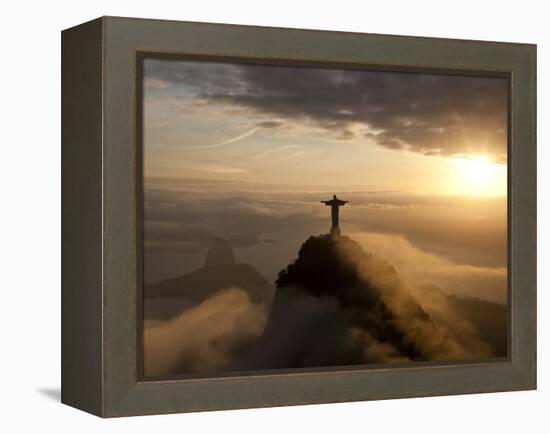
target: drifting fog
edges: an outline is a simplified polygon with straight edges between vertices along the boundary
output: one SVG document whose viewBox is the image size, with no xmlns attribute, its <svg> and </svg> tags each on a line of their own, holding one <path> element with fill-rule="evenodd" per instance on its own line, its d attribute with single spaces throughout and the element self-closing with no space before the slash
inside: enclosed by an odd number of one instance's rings
<svg viewBox="0 0 550 434">
<path fill-rule="evenodd" d="M 253 304 L 245 291 L 237 288 L 229 288 L 219 292 L 196 307 L 187 310 L 173 320 L 155 322 L 151 324 L 145 323 L 144 334 L 144 362 L 146 375 L 162 375 L 183 372 L 203 372 L 223 369 L 231 363 L 233 357 L 237 354 L 239 347 L 251 339 L 259 336 L 263 331 L 267 318 L 266 307 L 260 304 Z"/>
<path fill-rule="evenodd" d="M 272 310 L 263 303 L 252 303 L 244 289 L 229 288 L 217 292 L 197 306 L 188 309 L 172 320 L 145 323 L 145 374 L 150 376 L 186 373 L 224 372 L 242 370 L 275 369 L 372 363 L 389 363 L 416 360 L 457 360 L 498 356 L 494 348 L 481 338 L 475 325 L 457 312 L 446 295 L 437 288 L 417 285 L 415 281 L 405 282 L 388 261 L 364 252 L 357 244 L 344 237 L 337 243 L 338 262 L 334 268 L 346 267 L 357 275 L 359 284 L 333 293 L 313 294 L 310 289 L 297 285 L 279 290 Z"/>
</svg>

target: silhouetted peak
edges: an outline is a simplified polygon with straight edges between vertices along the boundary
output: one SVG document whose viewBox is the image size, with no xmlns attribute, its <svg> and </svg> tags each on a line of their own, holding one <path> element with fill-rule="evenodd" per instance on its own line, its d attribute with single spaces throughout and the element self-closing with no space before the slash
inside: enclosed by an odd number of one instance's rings
<svg viewBox="0 0 550 434">
<path fill-rule="evenodd" d="M 290 288 L 297 285 L 312 295 L 331 295 L 346 303 L 361 303 L 369 305 L 378 297 L 380 287 L 366 276 L 372 274 L 383 274 L 386 281 L 397 281 L 398 277 L 391 265 L 382 259 L 364 251 L 357 242 L 346 236 L 325 235 L 313 236 L 304 242 L 299 251 L 298 258 L 281 271 L 276 282 L 277 288 L 281 289 Z M 358 264 L 367 272 L 361 275 Z"/>
<path fill-rule="evenodd" d="M 356 283 L 359 279 L 355 265 L 343 259 L 342 252 L 344 248 L 353 252 L 354 256 L 368 260 L 370 255 L 366 254 L 355 241 L 346 236 L 326 235 L 312 236 L 303 243 L 299 251 L 297 259 L 280 272 L 277 286 L 282 287 L 295 284 L 311 288 L 323 288 L 332 292 L 342 285 L 347 286 Z"/>
<path fill-rule="evenodd" d="M 215 238 L 206 255 L 205 262 L 205 267 L 217 267 L 231 265 L 235 265 L 235 256 L 232 248 L 230 243 L 224 238 L 219 237 Z"/>
</svg>

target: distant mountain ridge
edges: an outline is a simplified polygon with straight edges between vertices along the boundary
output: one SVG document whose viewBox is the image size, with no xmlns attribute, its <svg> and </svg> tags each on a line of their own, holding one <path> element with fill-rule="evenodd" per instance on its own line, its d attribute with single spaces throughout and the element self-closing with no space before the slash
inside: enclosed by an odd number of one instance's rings
<svg viewBox="0 0 550 434">
<path fill-rule="evenodd" d="M 275 289 L 252 265 L 237 262 L 231 245 L 225 238 L 216 238 L 206 254 L 204 266 L 185 275 L 165 280 L 145 287 L 146 319 L 148 313 L 154 317 L 168 317 L 177 315 L 181 310 L 199 304 L 219 291 L 231 287 L 236 287 L 244 290 L 249 296 L 253 303 L 271 303 Z M 165 305 L 165 309 L 155 309 L 154 306 L 161 306 Z M 161 299 L 170 299 L 165 302 Z M 147 306 L 151 307 L 148 312 Z"/>
</svg>

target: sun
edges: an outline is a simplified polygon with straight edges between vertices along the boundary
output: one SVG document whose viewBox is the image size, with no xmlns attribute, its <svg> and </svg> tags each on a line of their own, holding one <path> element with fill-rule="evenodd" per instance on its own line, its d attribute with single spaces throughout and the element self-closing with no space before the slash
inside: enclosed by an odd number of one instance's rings
<svg viewBox="0 0 550 434">
<path fill-rule="evenodd" d="M 461 194 L 481 196 L 502 196 L 506 195 L 507 189 L 507 176 L 506 165 L 494 163 L 485 155 L 481 155 L 467 158 L 455 158 L 455 170 L 456 168 L 455 178 L 453 183 L 456 191 Z"/>
</svg>

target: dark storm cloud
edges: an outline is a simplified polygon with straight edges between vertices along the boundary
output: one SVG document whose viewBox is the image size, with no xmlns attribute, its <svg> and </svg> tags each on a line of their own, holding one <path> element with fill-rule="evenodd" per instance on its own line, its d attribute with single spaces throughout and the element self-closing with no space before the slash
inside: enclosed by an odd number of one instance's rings
<svg viewBox="0 0 550 434">
<path fill-rule="evenodd" d="M 368 139 L 381 146 L 392 149 L 405 149 L 427 155 L 453 156 L 487 154 L 497 162 L 506 162 L 507 94 L 505 79 L 495 78 L 372 71 L 342 70 L 250 65 L 231 65 L 190 62 L 150 61 L 145 76 L 173 84 L 185 85 L 206 101 L 226 103 L 251 109 L 258 113 L 308 125 L 313 125 L 334 133 L 337 139 Z"/>
</svg>

